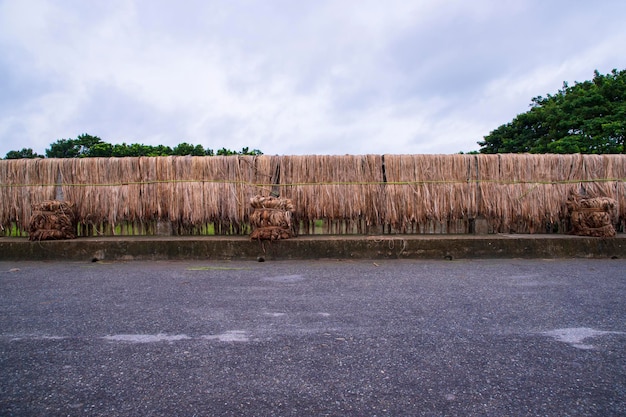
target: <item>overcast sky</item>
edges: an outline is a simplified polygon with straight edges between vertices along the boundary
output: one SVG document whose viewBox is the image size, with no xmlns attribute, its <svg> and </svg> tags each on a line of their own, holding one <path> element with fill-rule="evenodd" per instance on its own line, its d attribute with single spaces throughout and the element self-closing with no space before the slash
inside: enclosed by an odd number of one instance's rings
<svg viewBox="0 0 626 417">
<path fill-rule="evenodd" d="M 245 146 L 271 154 L 453 153 L 478 149 L 477 142 L 494 129 L 527 110 L 533 97 L 557 92 L 563 83 L 590 80 L 595 69 L 603 73 L 626 68 L 626 0 L 611 0 L 219 0 L 0 0 L 0 155 L 27 147 L 41 154 L 54 141 L 87 133 L 111 143 L 134 143 L 174 145 L 186 142 L 217 150 L 223 147 L 238 150 Z"/>
</svg>

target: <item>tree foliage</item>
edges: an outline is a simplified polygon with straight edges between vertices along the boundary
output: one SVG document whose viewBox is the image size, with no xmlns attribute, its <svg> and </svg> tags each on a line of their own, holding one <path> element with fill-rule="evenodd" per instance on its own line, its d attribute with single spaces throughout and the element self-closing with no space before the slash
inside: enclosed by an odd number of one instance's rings
<svg viewBox="0 0 626 417">
<path fill-rule="evenodd" d="M 45 156 L 49 158 L 107 157 L 128 157 L 151 156 L 184 156 L 188 155 L 195 156 L 212 156 L 216 154 L 212 149 L 205 148 L 201 145 L 195 145 L 184 142 L 172 148 L 168 146 L 160 145 L 155 146 L 136 143 L 128 144 L 124 143 L 114 144 L 104 142 L 101 138 L 87 134 L 81 134 L 75 139 L 60 139 L 51 144 L 45 151 Z M 35 153 L 30 149 L 25 148 L 20 151 L 9 151 L 4 159 L 39 158 L 44 157 Z M 240 151 L 235 151 L 224 148 L 218 150 L 216 155 L 262 155 L 262 151 L 255 149 L 251 150 L 246 146 Z"/>
<path fill-rule="evenodd" d="M 84 157 L 91 156 L 90 152 L 93 147 L 104 142 L 99 137 L 86 134 L 80 134 L 77 139 L 60 139 L 50 145 L 50 148 L 46 149 L 46 157 L 51 158 L 63 158 Z"/>
<path fill-rule="evenodd" d="M 6 154 L 5 159 L 26 159 L 43 158 L 43 156 L 33 152 L 34 151 L 30 148 L 23 148 L 22 150 L 18 151 L 10 151 Z"/>
<path fill-rule="evenodd" d="M 530 110 L 515 117 L 512 121 L 497 128 L 478 143 L 481 147 L 480 153 L 578 153 L 593 154 L 626 153 L 626 70 L 619 71 L 613 70 L 610 74 L 602 75 L 596 70 L 592 81 L 577 82 L 571 87 L 566 82 L 556 95 L 540 96 L 533 98 Z"/>
</svg>

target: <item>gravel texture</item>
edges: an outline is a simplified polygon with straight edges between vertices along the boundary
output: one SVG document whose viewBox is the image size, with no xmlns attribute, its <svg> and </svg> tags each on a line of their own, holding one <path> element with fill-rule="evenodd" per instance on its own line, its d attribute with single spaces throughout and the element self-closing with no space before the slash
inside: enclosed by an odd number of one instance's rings
<svg viewBox="0 0 626 417">
<path fill-rule="evenodd" d="M 90 263 L 48 262 L 0 262 L 0 416 L 499 416 L 624 416 L 626 411 L 626 260 L 511 260 L 464 261 L 354 261 L 206 262 L 198 261 Z"/>
</svg>

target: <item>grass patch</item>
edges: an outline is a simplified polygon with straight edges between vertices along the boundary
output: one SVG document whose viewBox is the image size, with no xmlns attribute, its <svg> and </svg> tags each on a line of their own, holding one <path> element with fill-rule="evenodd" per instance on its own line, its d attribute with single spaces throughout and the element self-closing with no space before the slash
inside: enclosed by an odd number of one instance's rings
<svg viewBox="0 0 626 417">
<path fill-rule="evenodd" d="M 3 227 L 1 230 L 0 236 L 11 237 L 27 237 L 29 236 L 28 232 L 25 231 L 19 228 L 16 223 L 11 223 L 10 227 L 6 228 Z"/>
</svg>

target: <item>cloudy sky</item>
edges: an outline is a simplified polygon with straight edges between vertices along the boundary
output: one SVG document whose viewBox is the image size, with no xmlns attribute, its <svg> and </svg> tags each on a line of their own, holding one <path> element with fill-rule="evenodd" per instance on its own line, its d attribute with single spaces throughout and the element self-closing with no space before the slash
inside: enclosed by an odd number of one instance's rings
<svg viewBox="0 0 626 417">
<path fill-rule="evenodd" d="M 0 158 L 9 151 L 29 147 L 41 154 L 54 141 L 87 133 L 111 143 L 175 144 L 186 142 L 214 149 L 251 147 L 270 154 L 451 153 L 478 149 L 476 142 L 495 128 L 527 110 L 532 97 L 557 92 L 563 82 L 588 81 L 596 69 L 602 73 L 626 68 L 626 1 L 617 0 L 197 0 L 0 0 Z"/>
</svg>

